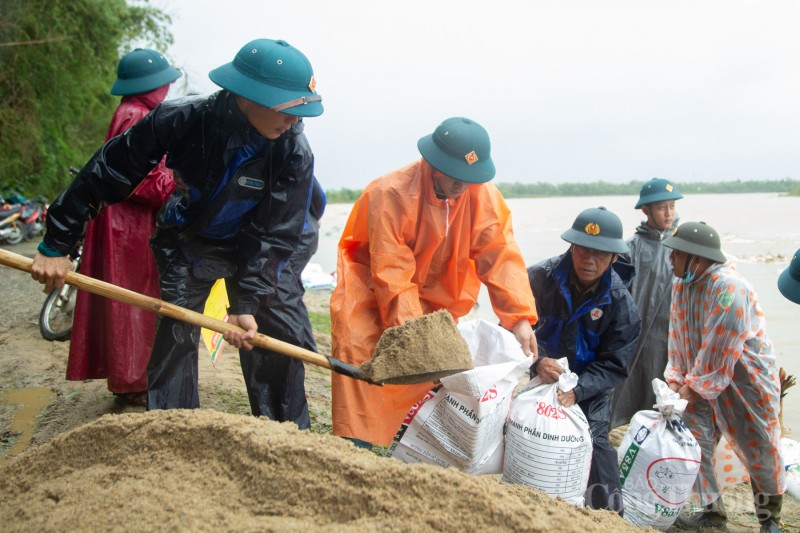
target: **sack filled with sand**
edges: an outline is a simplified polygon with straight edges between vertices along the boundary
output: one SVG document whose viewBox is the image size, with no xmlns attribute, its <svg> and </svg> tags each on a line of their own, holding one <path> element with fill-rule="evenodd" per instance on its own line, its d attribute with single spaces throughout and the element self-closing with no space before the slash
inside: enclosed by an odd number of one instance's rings
<svg viewBox="0 0 800 533">
<path fill-rule="evenodd" d="M 498 474 L 502 472 L 503 450 L 503 429 L 514 389 L 532 363 L 532 357 L 526 356 L 514 335 L 503 328 L 482 320 L 459 323 L 458 329 L 470 350 L 474 369 L 466 371 L 441 379 L 441 386 L 436 387 L 411 408 L 386 455 L 409 463 L 422 462 L 454 467 L 471 474 Z"/>
</svg>

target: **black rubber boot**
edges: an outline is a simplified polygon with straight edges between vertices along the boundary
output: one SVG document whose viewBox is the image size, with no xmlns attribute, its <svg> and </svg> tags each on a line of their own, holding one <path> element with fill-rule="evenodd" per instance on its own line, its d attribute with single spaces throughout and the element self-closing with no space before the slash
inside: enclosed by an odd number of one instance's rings
<svg viewBox="0 0 800 533">
<path fill-rule="evenodd" d="M 699 531 L 710 529 L 722 531 L 727 531 L 727 516 L 721 496 L 714 502 L 708 505 L 704 506 L 703 511 L 689 515 L 679 515 L 674 524 L 679 529 Z"/>
<path fill-rule="evenodd" d="M 761 525 L 760 533 L 782 533 L 781 523 L 782 495 L 774 495 L 754 494 L 754 500 L 757 519 Z"/>
</svg>

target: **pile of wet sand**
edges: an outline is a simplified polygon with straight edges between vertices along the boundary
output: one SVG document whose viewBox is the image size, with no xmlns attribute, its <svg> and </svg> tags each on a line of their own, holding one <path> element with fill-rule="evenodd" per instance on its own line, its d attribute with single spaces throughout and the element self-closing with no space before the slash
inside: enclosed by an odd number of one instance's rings
<svg viewBox="0 0 800 533">
<path fill-rule="evenodd" d="M 642 531 L 612 513 L 577 508 L 525 487 L 502 484 L 493 477 L 472 477 L 455 470 L 420 464 L 409 465 L 364 451 L 337 437 L 298 431 L 294 425 L 207 410 L 173 410 L 106 416 L 60 436 L 49 443 L 24 453 L 0 469 L 0 521 L 5 531 L 126 530 L 237 531 L 467 531 L 489 530 L 567 532 Z"/>
</svg>

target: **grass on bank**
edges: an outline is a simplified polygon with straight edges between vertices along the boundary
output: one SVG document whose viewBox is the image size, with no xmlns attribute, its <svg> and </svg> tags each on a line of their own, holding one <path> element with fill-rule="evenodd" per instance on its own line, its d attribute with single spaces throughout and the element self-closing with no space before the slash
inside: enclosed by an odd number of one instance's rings
<svg viewBox="0 0 800 533">
<path fill-rule="evenodd" d="M 331 332 L 331 321 L 329 313 L 318 312 L 309 310 L 308 313 L 312 328 L 316 332 L 330 334 Z"/>
</svg>

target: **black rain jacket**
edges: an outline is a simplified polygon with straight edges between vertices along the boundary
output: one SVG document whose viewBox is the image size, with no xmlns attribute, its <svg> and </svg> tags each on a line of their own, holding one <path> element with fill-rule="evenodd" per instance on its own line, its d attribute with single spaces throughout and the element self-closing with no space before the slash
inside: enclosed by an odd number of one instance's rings
<svg viewBox="0 0 800 533">
<path fill-rule="evenodd" d="M 85 224 L 106 206 L 126 199 L 159 161 L 166 155 L 166 166 L 172 169 L 179 186 L 165 207 L 180 204 L 187 223 L 174 229 L 188 241 L 218 212 L 218 201 L 211 201 L 231 160 L 243 145 L 258 135 L 235 104 L 234 95 L 223 90 L 206 97 L 191 97 L 162 103 L 125 133 L 110 140 L 92 157 L 72 183 L 49 208 L 45 243 L 53 249 L 66 255 L 75 250 L 82 237 Z M 302 121 L 274 141 L 267 140 L 265 150 L 239 168 L 231 180 L 233 187 L 226 198 L 258 201 L 256 207 L 247 213 L 233 243 L 238 256 L 234 258 L 237 274 L 227 284 L 232 305 L 230 312 L 238 314 L 254 314 L 274 293 L 280 266 L 299 244 L 311 195 L 313 168 L 313 153 L 304 135 Z"/>
</svg>

